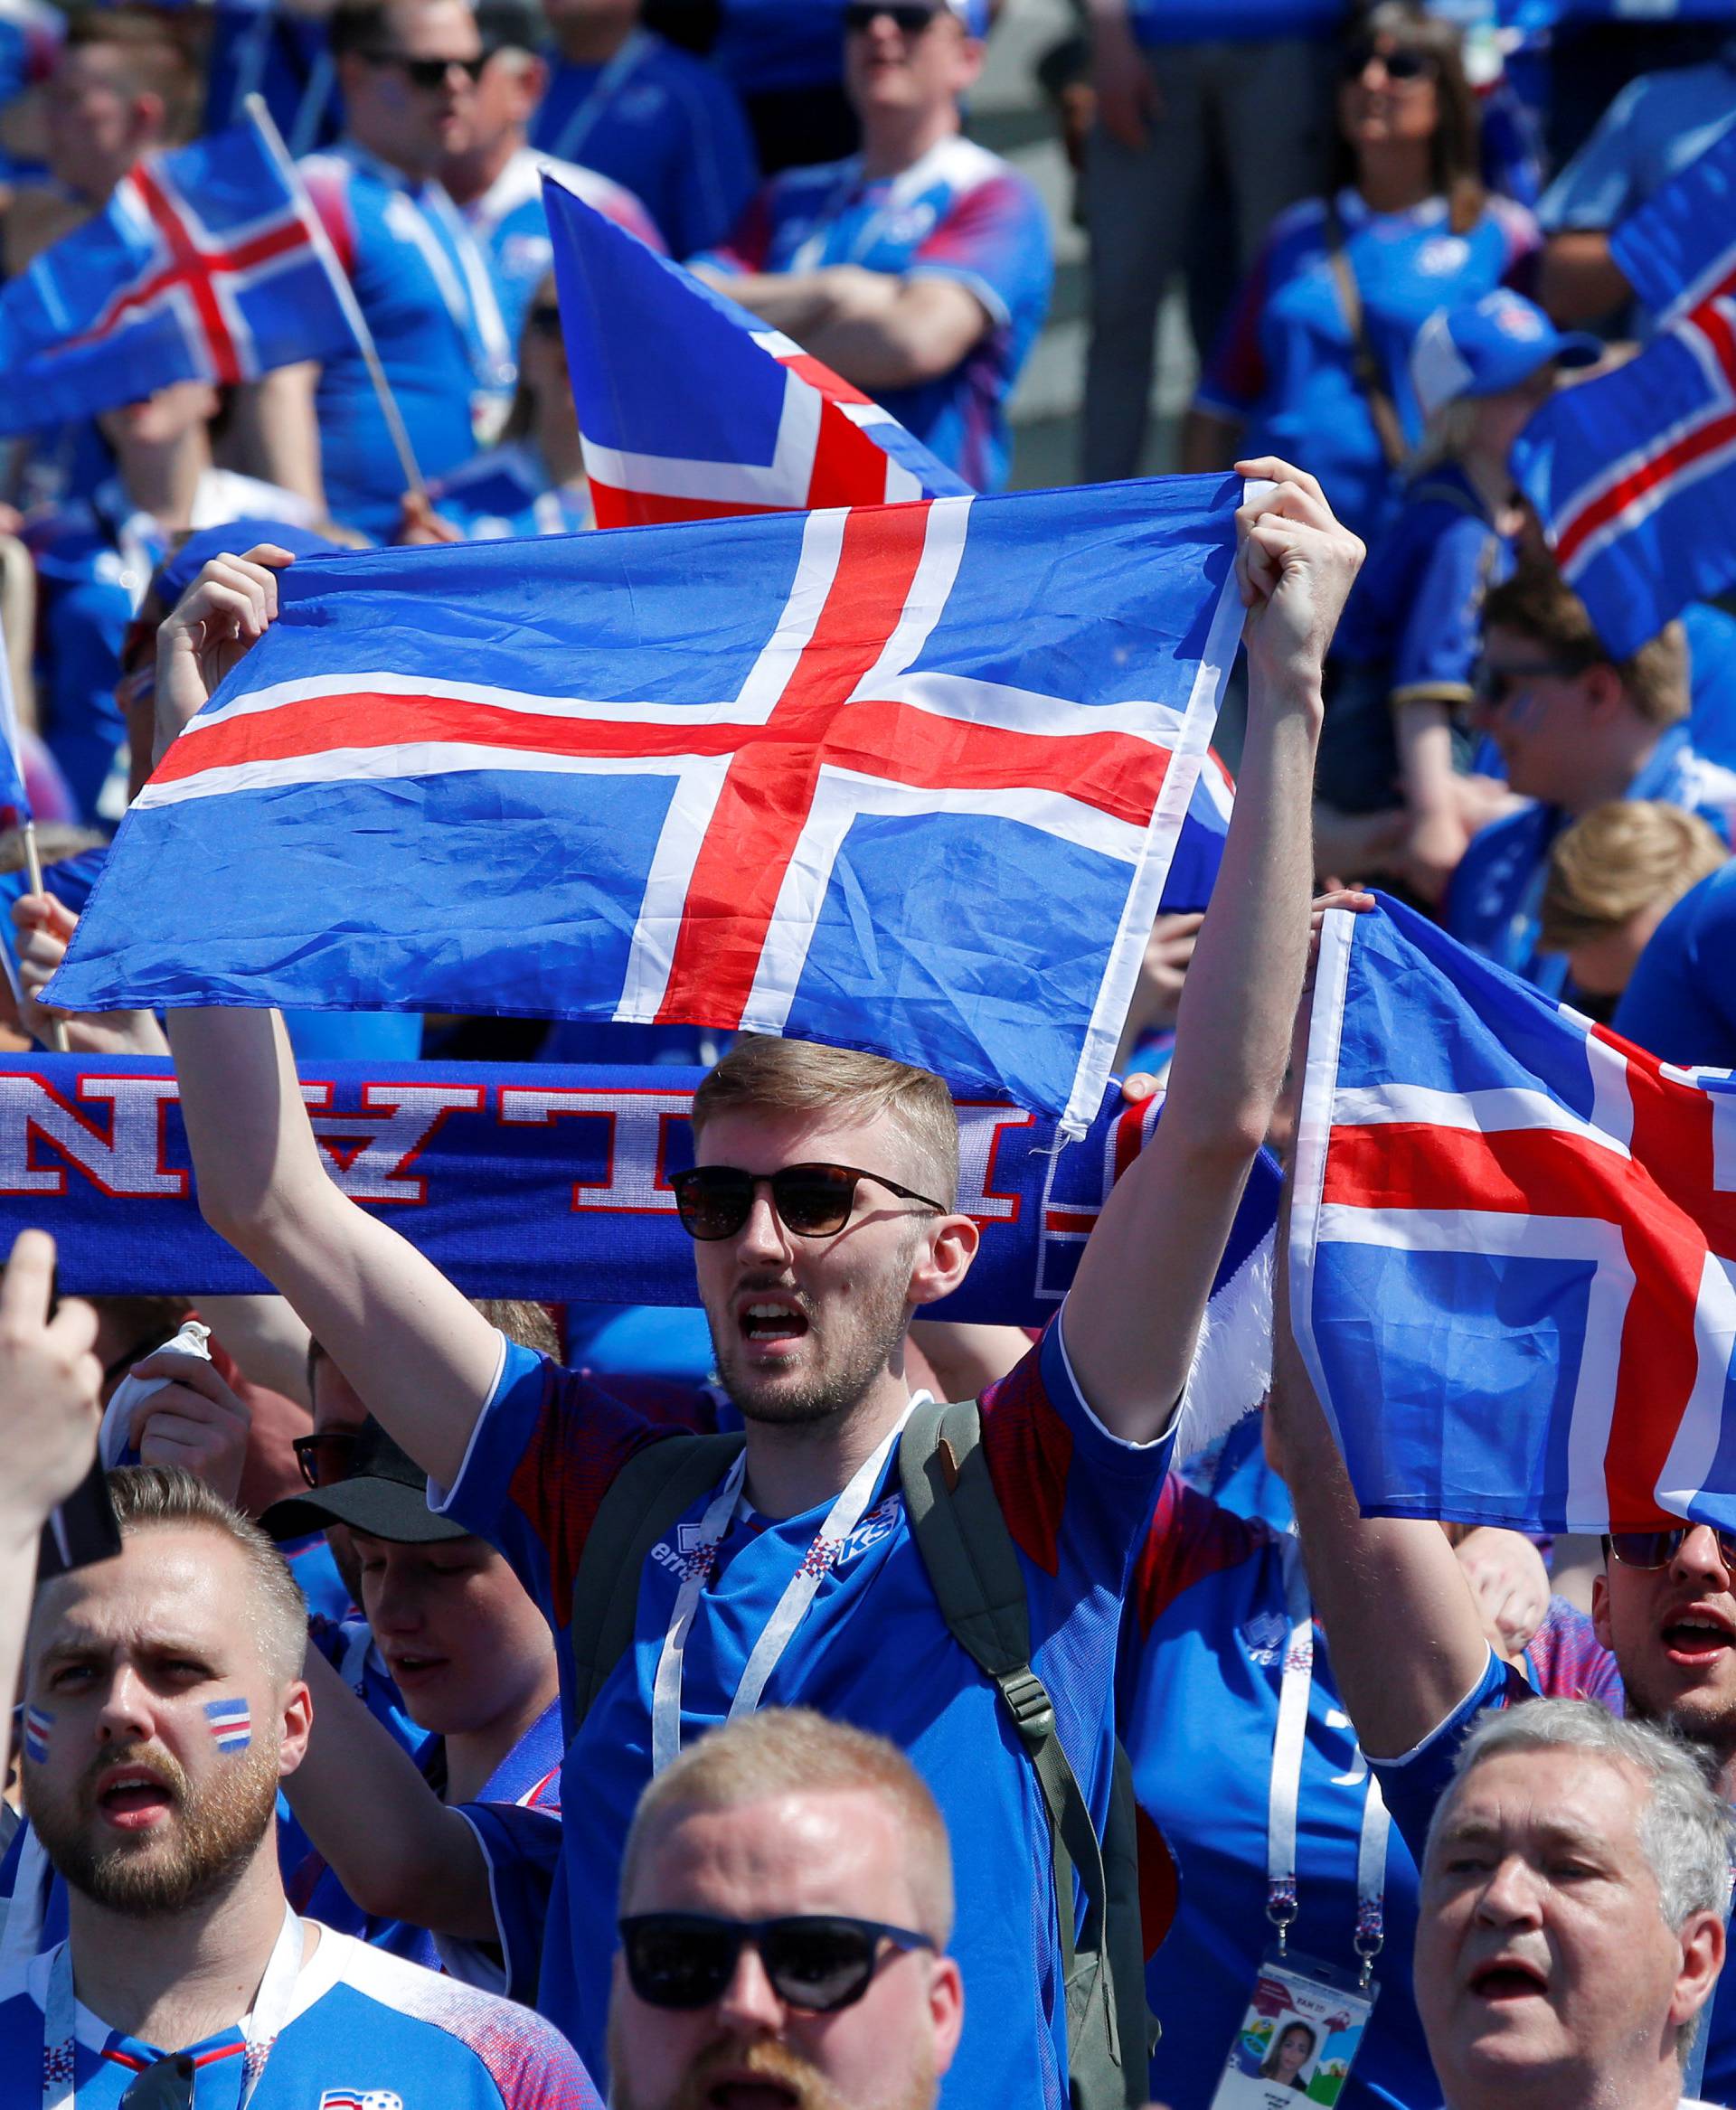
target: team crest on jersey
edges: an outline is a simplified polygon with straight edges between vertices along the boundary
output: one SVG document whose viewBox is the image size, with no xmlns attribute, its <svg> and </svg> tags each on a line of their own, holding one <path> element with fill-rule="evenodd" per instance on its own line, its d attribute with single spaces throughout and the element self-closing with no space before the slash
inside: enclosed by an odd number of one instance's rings
<svg viewBox="0 0 1736 2110">
<path fill-rule="evenodd" d="M 396 2092 L 387 2089 L 363 2089 L 335 2088 L 324 2091 L 319 2098 L 318 2110 L 403 2110 L 403 2100 Z"/>
<path fill-rule="evenodd" d="M 1265 1609 L 1254 1615 L 1241 1625 L 1238 1633 L 1251 1662 L 1261 1667 L 1271 1668 L 1281 1660 L 1288 1637 L 1289 1629 L 1284 1616 L 1273 1609 Z"/>
<path fill-rule="evenodd" d="M 863 1517 L 842 1542 L 833 1564 L 840 1566 L 883 1541 L 894 1533 L 901 1507 L 901 1496 L 894 1492 L 889 1494 Z"/>
<path fill-rule="evenodd" d="M 1470 256 L 1469 245 L 1460 237 L 1448 235 L 1437 238 L 1424 244 L 1417 252 L 1415 262 L 1419 271 L 1430 276 L 1445 276 L 1461 269 Z"/>
</svg>

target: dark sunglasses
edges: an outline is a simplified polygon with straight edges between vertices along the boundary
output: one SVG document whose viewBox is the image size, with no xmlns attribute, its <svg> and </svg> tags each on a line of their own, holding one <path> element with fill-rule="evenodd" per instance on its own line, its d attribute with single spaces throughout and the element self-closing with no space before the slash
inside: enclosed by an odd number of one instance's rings
<svg viewBox="0 0 1736 2110">
<path fill-rule="evenodd" d="M 120 2096 L 118 2110 L 192 2110 L 195 2091 L 195 2064 L 191 2055 L 182 2052 L 163 2057 L 143 2069 Z"/>
<path fill-rule="evenodd" d="M 1363 41 L 1347 47 L 1343 59 L 1343 77 L 1347 80 L 1360 80 L 1373 59 L 1380 59 L 1388 80 L 1400 82 L 1420 80 L 1435 72 L 1435 62 L 1431 55 L 1419 49 L 1403 47 L 1383 52 L 1374 42 Z"/>
<path fill-rule="evenodd" d="M 548 340 L 559 340 L 562 335 L 561 316 L 559 306 L 552 304 L 544 304 L 531 307 L 526 319 L 526 326 L 532 334 Z"/>
<path fill-rule="evenodd" d="M 691 1914 L 667 1913 L 625 1917 L 619 1924 L 627 1976 L 636 1994 L 650 2006 L 690 2011 L 714 2003 L 731 1983 L 743 1945 L 755 1947 L 773 1990 L 785 2005 L 815 2013 L 833 2013 L 859 2001 L 867 1991 L 889 1945 L 901 1953 L 936 1945 L 929 1936 L 911 1930 L 841 1916 L 793 1916 L 757 1921 L 739 1921 Z"/>
<path fill-rule="evenodd" d="M 360 1432 L 355 1430 L 335 1429 L 296 1437 L 291 1444 L 304 1481 L 311 1489 L 329 1486 L 352 1476 Z"/>
<path fill-rule="evenodd" d="M 712 1241 L 733 1236 L 749 1220 L 758 1186 L 769 1185 L 777 1214 L 788 1231 L 802 1238 L 824 1238 L 841 1232 L 851 1217 L 858 1183 L 865 1178 L 940 1215 L 947 1213 L 943 1205 L 885 1177 L 843 1165 L 816 1162 L 788 1166 L 768 1176 L 725 1165 L 698 1166 L 675 1175 L 672 1182 L 682 1227 L 695 1239 Z"/>
<path fill-rule="evenodd" d="M 1584 671 L 1582 664 L 1564 661 L 1542 661 L 1514 667 L 1498 667 L 1480 661 L 1473 671 L 1473 689 L 1477 701 L 1490 708 L 1506 708 L 1515 693 L 1533 681 L 1547 677 L 1569 677 Z"/>
<path fill-rule="evenodd" d="M 1603 1540 L 1606 1553 L 1628 1568 L 1655 1571 L 1669 1567 L 1690 1532 L 1696 1526 L 1675 1529 L 1608 1534 Z M 1720 1561 L 1731 1572 L 1736 1574 L 1736 1532 L 1713 1528 Z"/>
<path fill-rule="evenodd" d="M 373 50 L 362 54 L 372 65 L 395 67 L 417 89 L 428 91 L 438 90 L 445 86 L 449 71 L 455 67 L 463 71 L 471 84 L 475 84 L 487 62 L 486 57 L 415 57 L 387 50 Z"/>
<path fill-rule="evenodd" d="M 939 7 L 921 5 L 920 0 L 900 0 L 898 5 L 879 5 L 873 0 L 851 0 L 843 12 L 846 32 L 865 33 L 882 16 L 889 17 L 901 33 L 913 36 L 924 31 L 941 11 Z"/>
</svg>

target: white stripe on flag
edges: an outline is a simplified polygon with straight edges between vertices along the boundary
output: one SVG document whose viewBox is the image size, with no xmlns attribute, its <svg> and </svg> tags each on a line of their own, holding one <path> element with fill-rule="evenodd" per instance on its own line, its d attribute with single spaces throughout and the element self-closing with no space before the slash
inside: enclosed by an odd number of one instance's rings
<svg viewBox="0 0 1736 2110">
<path fill-rule="evenodd" d="M 206 769 L 197 777 L 174 782 L 147 784 L 133 807 L 157 807 L 231 793 L 352 780 L 387 781 L 485 770 L 571 775 L 679 775 L 712 758 L 686 757 L 574 757 L 447 741 L 431 741 L 360 749 L 333 748 L 309 756 L 241 763 Z"/>
<path fill-rule="evenodd" d="M 736 504 L 798 508 L 805 504 L 817 448 L 825 400 L 816 389 L 787 368 L 785 391 L 773 459 L 769 466 L 703 460 L 636 453 L 609 447 L 580 436 L 587 475 L 609 488 L 638 495 L 721 504 Z"/>
<path fill-rule="evenodd" d="M 847 509 L 827 509 L 807 515 L 796 575 L 777 626 L 743 684 L 732 711 L 738 721 L 750 723 L 765 723 L 782 698 L 826 609 L 840 565 L 847 516 Z"/>
<path fill-rule="evenodd" d="M 1660 1507 L 1685 1516 L 1711 1477 L 1724 1427 L 1726 1400 L 1736 1350 L 1736 1262 L 1707 1253 L 1696 1302 L 1695 1332 L 1698 1354 L 1694 1383 L 1655 1492 Z"/>
<path fill-rule="evenodd" d="M 1335 1119 L 1337 1126 L 1375 1126 L 1404 1123 L 1486 1134 L 1548 1130 L 1572 1135 L 1625 1159 L 1629 1154 L 1626 1144 L 1596 1121 L 1582 1119 L 1545 1092 L 1526 1088 L 1489 1088 L 1462 1093 L 1395 1083 L 1343 1089 L 1336 1097 Z M 1622 1138 L 1631 1128 L 1631 1107 L 1628 1106 L 1625 1119 L 1613 1099 L 1607 1110 L 1612 1121 L 1619 1119 Z M 1594 1083 L 1601 1098 L 1607 1081 L 1600 1067 L 1594 1065 Z M 1625 1064 L 1613 1050 L 1604 1050 L 1614 1057 L 1625 1078 Z"/>
<path fill-rule="evenodd" d="M 727 755 L 693 763 L 683 770 L 665 817 L 630 942 L 621 995 L 613 1017 L 619 1022 L 655 1023 L 666 992 L 673 956 L 698 856 L 733 758 Z"/>
<path fill-rule="evenodd" d="M 938 498 L 929 505 L 921 554 L 898 623 L 877 660 L 859 682 L 849 701 L 879 700 L 892 696 L 928 642 L 943 614 L 957 579 L 968 531 L 972 499 L 968 495 Z"/>
</svg>

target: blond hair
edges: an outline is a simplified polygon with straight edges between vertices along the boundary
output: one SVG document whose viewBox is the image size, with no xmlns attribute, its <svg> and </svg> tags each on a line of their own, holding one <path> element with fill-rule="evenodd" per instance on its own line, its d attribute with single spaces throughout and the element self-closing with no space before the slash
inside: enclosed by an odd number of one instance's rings
<svg viewBox="0 0 1736 2110">
<path fill-rule="evenodd" d="M 738 1718 L 703 1737 L 653 1779 L 640 1798 L 625 1845 L 620 1887 L 621 1909 L 627 1910 L 651 1835 L 691 1814 L 734 1810 L 780 1795 L 869 1791 L 880 1796 L 895 1814 L 905 1847 L 905 1870 L 917 1916 L 917 1928 L 943 1948 L 951 1933 L 954 1906 L 949 1843 L 945 1823 L 931 1792 L 907 1757 L 887 1738 L 828 1719 L 809 1708 L 766 1709 Z"/>
<path fill-rule="evenodd" d="M 1523 560 L 1510 577 L 1490 589 L 1483 605 L 1483 636 L 1496 626 L 1515 632 L 1576 673 L 1603 664 L 1616 668 L 1632 709 L 1647 723 L 1663 728 L 1686 718 L 1690 704 L 1688 650 L 1682 624 L 1673 621 L 1632 655 L 1618 660 L 1606 648 L 1585 607 L 1548 558 L 1534 556 Z"/>
<path fill-rule="evenodd" d="M 1589 811 L 1562 833 L 1552 849 L 1541 911 L 1541 943 L 1546 950 L 1563 953 L 1613 932 L 1646 909 L 1672 906 L 1694 885 L 1723 865 L 1728 852 L 1713 828 L 1698 815 L 1657 800 L 1613 801 Z"/>
<path fill-rule="evenodd" d="M 250 1619 L 262 1660 L 277 1682 L 286 1684 L 301 1674 L 307 1642 L 307 1606 L 302 1592 L 276 1546 L 256 1524 L 188 1472 L 180 1468 L 134 1466 L 110 1471 L 106 1479 L 123 1540 L 157 1525 L 202 1529 L 226 1539 L 236 1550 L 250 1578 L 251 1604 L 237 1613 Z"/>
<path fill-rule="evenodd" d="M 755 1035 L 743 1037 L 708 1073 L 693 1097 L 693 1125 L 696 1140 L 709 1121 L 725 1112 L 745 1110 L 811 1116 L 839 1115 L 865 1123 L 884 1114 L 919 1153 L 929 1195 L 950 1208 L 957 1202 L 959 1161 L 958 1121 L 948 1087 L 932 1072 L 876 1055 L 800 1041 Z"/>
</svg>

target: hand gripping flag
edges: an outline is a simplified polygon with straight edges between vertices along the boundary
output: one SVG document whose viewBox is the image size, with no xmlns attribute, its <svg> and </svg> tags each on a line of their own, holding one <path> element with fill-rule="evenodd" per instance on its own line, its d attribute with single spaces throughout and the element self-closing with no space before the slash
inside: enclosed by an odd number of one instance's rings
<svg viewBox="0 0 1736 2110">
<path fill-rule="evenodd" d="M 420 550 L 348 552 L 297 563 L 281 579 L 280 617 L 176 743 L 126 818 L 52 995 L 72 1010 L 206 1003 L 491 1012 L 749 1028 L 892 1053 L 1081 1128 L 1095 1113 L 1241 626 L 1233 570 L 1236 478 L 1200 478 Z"/>
<path fill-rule="evenodd" d="M 620 231 L 550 176 L 543 184 L 569 367 L 597 523 L 605 528 L 966 494 L 969 488 L 885 411 L 785 336 Z"/>
<path fill-rule="evenodd" d="M 0 366 L 7 384 L 0 399 L 0 432 L 21 432 L 99 411 L 187 379 L 234 383 L 301 359 L 323 357 L 351 343 L 350 327 L 320 254 L 308 205 L 255 126 L 247 124 L 170 153 L 148 155 L 120 183 L 105 212 L 45 251 L 0 293 Z"/>
<path fill-rule="evenodd" d="M 1736 460 L 1736 130 L 1731 130 L 1618 230 L 1612 248 L 1616 259 L 1657 321 L 1657 334 L 1638 356 L 1612 372 L 1558 391 L 1528 423 L 1514 451 L 1514 471 L 1543 519 L 1563 577 L 1582 598 L 1608 648 L 1619 658 L 1637 651 L 1694 598 L 1717 593 L 1736 579 L 1736 527 L 1724 474 Z"/>
<path fill-rule="evenodd" d="M 605 528 L 966 495 L 969 488 L 889 414 L 789 340 L 676 265 L 649 251 L 551 177 L 543 180 L 570 372 L 597 523 Z M 1160 904 L 1168 912 L 1203 909 L 1218 871 L 1234 785 L 1214 756 L 1203 768 Z"/>
<path fill-rule="evenodd" d="M 1291 1247 L 1292 1321 L 1365 1512 L 1498 1525 L 1532 1532 L 1654 1529 L 1687 1518 L 1736 1527 L 1736 1082 L 1729 1072 L 1675 1069 L 1477 957 L 1409 911 L 1388 902 L 1380 913 L 1329 915 L 1323 937 L 1299 1127 Z"/>
</svg>

